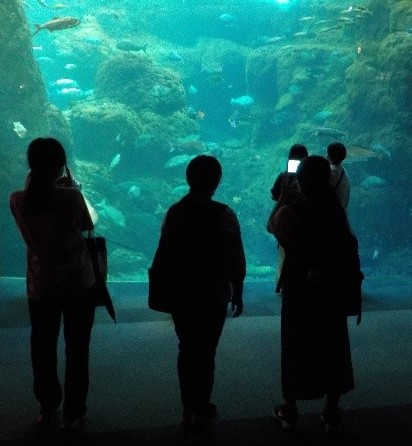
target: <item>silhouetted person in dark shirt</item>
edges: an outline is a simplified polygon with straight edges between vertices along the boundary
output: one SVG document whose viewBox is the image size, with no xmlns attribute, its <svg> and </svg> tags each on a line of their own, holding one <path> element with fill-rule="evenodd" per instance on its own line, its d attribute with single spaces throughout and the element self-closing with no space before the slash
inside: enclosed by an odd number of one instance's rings
<svg viewBox="0 0 412 446">
<path fill-rule="evenodd" d="M 272 222 L 273 232 L 279 242 L 285 248 L 285 261 L 281 276 L 282 292 L 281 327 L 281 363 L 283 404 L 274 409 L 273 415 L 286 428 L 294 426 L 298 420 L 297 400 L 306 400 L 326 397 L 326 404 L 322 415 L 327 430 L 338 429 L 340 424 L 339 400 L 341 396 L 354 388 L 354 383 L 346 314 L 342 301 L 339 284 L 342 266 L 340 255 L 344 250 L 344 243 L 351 235 L 345 212 L 329 183 L 330 169 L 328 161 L 321 156 L 310 156 L 301 161 L 297 171 L 297 179 L 303 198 L 297 203 L 282 206 L 276 213 Z"/>
<path fill-rule="evenodd" d="M 239 316 L 243 309 L 243 283 L 246 271 L 245 258 L 238 220 L 234 211 L 224 204 L 211 199 L 221 179 L 222 171 L 219 161 L 212 156 L 200 155 L 192 160 L 187 167 L 186 176 L 190 192 L 170 208 L 166 214 L 162 228 L 162 237 L 167 237 L 176 248 L 175 262 L 180 269 L 179 273 L 182 277 L 181 291 L 170 299 L 176 299 L 176 306 L 172 313 L 176 333 L 179 339 L 178 372 L 183 410 L 182 422 L 194 434 L 205 429 L 209 420 L 216 414 L 216 407 L 210 400 L 214 382 L 215 355 L 226 317 L 228 303 L 231 303 L 234 317 Z"/>
</svg>

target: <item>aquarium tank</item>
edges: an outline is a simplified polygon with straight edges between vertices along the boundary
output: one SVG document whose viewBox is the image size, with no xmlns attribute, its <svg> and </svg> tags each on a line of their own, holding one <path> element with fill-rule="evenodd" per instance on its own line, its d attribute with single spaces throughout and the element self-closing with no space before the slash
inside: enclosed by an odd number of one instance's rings
<svg viewBox="0 0 412 446">
<path fill-rule="evenodd" d="M 98 214 L 96 232 L 108 238 L 109 280 L 144 282 L 158 242 L 161 223 L 168 207 L 187 193 L 185 170 L 189 161 L 198 154 L 212 154 L 222 163 L 224 174 L 215 198 L 230 205 L 238 215 L 244 240 L 250 281 L 273 281 L 276 268 L 276 241 L 266 230 L 266 222 L 274 205 L 269 192 L 277 175 L 285 169 L 289 148 L 295 143 L 305 144 L 311 154 L 325 155 L 327 145 L 338 140 L 347 146 L 347 159 L 343 162 L 352 183 L 348 214 L 351 225 L 359 240 L 362 267 L 366 276 L 411 276 L 412 272 L 412 6 L 411 0 L 224 0 L 9 0 L 0 2 L 0 124 L 1 214 L 0 219 L 1 277 L 25 277 L 25 248 L 9 212 L 9 192 L 24 187 L 27 166 L 25 158 L 28 143 L 38 136 L 51 136 L 60 140 L 66 148 L 73 173 L 82 186 L 82 192 Z"/>
</svg>

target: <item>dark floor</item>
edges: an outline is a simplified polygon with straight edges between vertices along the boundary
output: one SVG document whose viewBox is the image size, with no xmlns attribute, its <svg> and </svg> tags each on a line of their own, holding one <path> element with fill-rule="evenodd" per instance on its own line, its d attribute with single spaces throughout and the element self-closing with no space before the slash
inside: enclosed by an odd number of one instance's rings
<svg viewBox="0 0 412 446">
<path fill-rule="evenodd" d="M 200 438 L 200 443 L 211 445 L 288 445 L 412 445 L 412 282 L 404 278 L 366 279 L 365 286 L 365 311 L 363 321 L 358 328 L 352 319 L 349 324 L 357 389 L 342 398 L 343 430 L 339 436 L 326 436 L 319 417 L 322 401 L 300 402 L 301 422 L 297 432 L 283 432 L 270 416 L 273 405 L 280 400 L 279 373 L 279 299 L 272 294 L 272 284 L 247 284 L 245 296 L 245 313 L 240 319 L 227 319 L 217 356 L 216 381 L 213 397 L 219 408 L 219 418 L 212 423 L 209 437 Z M 171 322 L 166 315 L 149 311 L 146 306 L 144 285 L 130 284 L 110 284 L 119 320 L 115 326 L 102 309 L 98 309 L 91 347 L 91 377 L 88 420 L 82 432 L 66 436 L 54 428 L 44 433 L 35 432 L 32 424 L 37 412 L 37 405 L 32 395 L 29 350 L 30 331 L 24 292 L 24 281 L 4 278 L 0 280 L 0 359 L 1 375 L 0 398 L 0 445 L 37 445 L 175 445 L 187 443 L 187 435 L 178 425 L 180 410 L 178 386 L 175 368 L 177 345 Z M 61 343 L 59 353 L 62 358 L 64 350 Z"/>
<path fill-rule="evenodd" d="M 192 441 L 187 433 L 181 427 L 173 426 L 165 426 L 117 431 L 93 432 L 87 432 L 87 426 L 83 431 L 77 432 L 63 433 L 56 428 L 52 428 L 47 432 L 26 431 L 19 439 L 0 442 L 3 446 L 43 445 L 47 446 L 58 445 L 84 445 L 99 446 L 120 445 L 127 446 L 131 445 L 150 446 L 158 445 L 171 446 L 187 444 L 197 444 L 223 446 L 268 446 L 272 445 L 285 446 L 322 445 L 349 446 L 410 446 L 412 437 L 412 405 L 399 406 L 347 411 L 345 415 L 345 426 L 339 434 L 326 434 L 317 414 L 307 414 L 303 416 L 297 429 L 293 431 L 284 431 L 269 417 L 263 417 L 237 420 L 215 421 L 211 426 L 209 433 Z"/>
</svg>

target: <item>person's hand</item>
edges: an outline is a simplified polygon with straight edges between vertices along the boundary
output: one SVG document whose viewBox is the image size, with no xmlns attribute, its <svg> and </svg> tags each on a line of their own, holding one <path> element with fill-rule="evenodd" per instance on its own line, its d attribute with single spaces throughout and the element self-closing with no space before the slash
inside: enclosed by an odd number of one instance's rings
<svg viewBox="0 0 412 446">
<path fill-rule="evenodd" d="M 241 298 L 237 298 L 239 299 L 232 299 L 231 305 L 232 313 L 232 317 L 235 318 L 241 315 L 243 311 L 243 299 Z"/>
<path fill-rule="evenodd" d="M 61 177 L 56 180 L 56 186 L 68 188 L 73 188 L 79 190 L 81 190 L 81 183 L 77 182 L 71 175 L 66 175 Z"/>
</svg>

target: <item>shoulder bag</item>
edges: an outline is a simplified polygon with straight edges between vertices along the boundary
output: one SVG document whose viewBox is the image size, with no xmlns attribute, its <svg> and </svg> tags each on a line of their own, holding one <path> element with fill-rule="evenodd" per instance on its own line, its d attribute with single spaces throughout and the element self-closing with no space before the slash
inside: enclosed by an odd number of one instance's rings
<svg viewBox="0 0 412 446">
<path fill-rule="evenodd" d="M 116 316 L 111 297 L 106 284 L 107 276 L 107 254 L 106 241 L 104 237 L 95 235 L 93 231 L 88 231 L 88 236 L 84 238 L 89 252 L 95 278 L 95 283 L 93 287 L 93 291 L 95 303 L 96 306 L 105 306 L 109 314 L 116 324 Z"/>
</svg>

